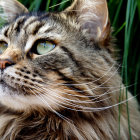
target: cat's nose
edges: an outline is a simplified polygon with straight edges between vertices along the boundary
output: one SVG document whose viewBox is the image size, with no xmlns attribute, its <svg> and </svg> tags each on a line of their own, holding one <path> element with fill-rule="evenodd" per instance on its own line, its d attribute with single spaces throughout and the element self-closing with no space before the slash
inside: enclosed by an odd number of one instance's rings
<svg viewBox="0 0 140 140">
<path fill-rule="evenodd" d="M 5 60 L 1 60 L 0 58 L 0 69 L 3 70 L 9 66 L 13 65 L 14 63 L 11 61 L 7 59 Z"/>
</svg>

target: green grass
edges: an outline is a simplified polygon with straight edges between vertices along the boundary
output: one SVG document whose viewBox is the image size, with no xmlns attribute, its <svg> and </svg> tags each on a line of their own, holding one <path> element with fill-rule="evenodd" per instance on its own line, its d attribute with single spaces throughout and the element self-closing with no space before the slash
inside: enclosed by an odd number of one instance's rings
<svg viewBox="0 0 140 140">
<path fill-rule="evenodd" d="M 120 52 L 120 58 L 121 59 L 117 60 L 123 64 L 122 71 L 122 75 L 123 81 L 126 86 L 133 84 L 134 84 L 134 86 L 128 89 L 135 95 L 136 95 L 140 93 L 140 82 L 140 34 L 139 36 L 140 30 L 140 0 L 108 0 L 108 3 L 110 18 L 111 23 L 114 30 L 113 35 L 117 38 L 116 47 L 119 48 Z M 71 0 L 20 0 L 20 2 L 21 2 L 28 7 L 30 11 L 39 11 L 37 10 L 44 11 L 60 11 L 66 8 L 71 2 Z M 127 101 L 128 122 L 128 125 L 130 137 L 132 140 L 131 133 L 129 117 L 129 112 L 128 107 L 129 105 Z M 119 107 L 120 109 L 120 114 L 119 118 L 120 120 L 121 112 L 121 107 Z M 137 97 L 139 101 L 140 101 L 140 97 Z M 127 93 L 126 91 L 126 95 L 127 97 Z"/>
<path fill-rule="evenodd" d="M 133 26 L 134 17 L 136 9 L 137 3 L 136 1 L 132 0 L 128 0 L 126 12 L 126 19 L 125 34 L 124 48 L 123 63 L 123 64 L 125 67 L 126 68 L 121 71 L 124 72 L 125 76 L 124 77 L 125 84 L 127 85 L 129 84 L 128 81 L 128 57 L 130 44 Z M 132 139 L 130 125 L 129 115 L 129 111 L 128 107 L 129 105 L 127 101 L 127 107 L 128 121 L 129 129 L 130 139 Z M 128 99 L 127 91 L 126 89 L 126 96 Z"/>
</svg>

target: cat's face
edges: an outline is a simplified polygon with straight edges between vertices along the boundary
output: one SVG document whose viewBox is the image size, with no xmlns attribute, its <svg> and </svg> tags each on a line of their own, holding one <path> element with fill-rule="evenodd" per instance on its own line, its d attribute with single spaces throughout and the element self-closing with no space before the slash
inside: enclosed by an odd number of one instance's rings
<svg viewBox="0 0 140 140">
<path fill-rule="evenodd" d="M 31 103 L 38 104 L 38 101 L 35 100 L 35 102 L 29 97 L 36 96 L 33 94 L 46 94 L 46 98 L 50 98 L 48 94 L 55 94 L 55 90 L 58 92 L 63 92 L 59 88 L 61 83 L 67 83 L 66 78 L 68 74 L 70 78 L 80 75 L 80 71 L 78 71 L 78 65 L 75 59 L 86 56 L 84 56 L 86 44 L 84 37 L 81 34 L 77 27 L 71 25 L 67 26 L 62 22 L 68 22 L 64 19 L 59 20 L 59 15 L 39 14 L 40 15 L 33 14 L 30 16 L 27 14 L 17 18 L 15 22 L 13 22 L 6 26 L 1 30 L 1 34 L 0 38 L 1 46 L 2 47 L 7 44 L 7 49 L 1 53 L 0 59 L 7 60 L 5 64 L 5 68 L 1 70 L 1 78 L 2 82 L 1 84 L 2 88 L 1 95 L 4 93 L 7 101 L 9 94 L 14 98 L 13 96 L 24 98 L 29 98 L 29 104 Z M 11 61 L 10 65 L 7 61 Z"/>
<path fill-rule="evenodd" d="M 92 94 L 91 91 L 84 92 L 88 89 L 86 84 L 79 85 L 101 77 L 103 72 L 108 71 L 108 68 L 114 63 L 107 51 L 103 49 L 101 49 L 106 42 L 109 33 L 105 31 L 108 31 L 107 16 L 105 12 L 103 17 L 98 13 L 91 10 L 90 12 L 93 16 L 92 22 L 83 20 L 85 15 L 87 9 L 81 9 L 80 17 L 76 12 L 71 13 L 69 9 L 62 13 L 28 13 L 26 9 L 15 1 L 10 0 L 11 4 L 14 3 L 13 6 L 22 8 L 21 13 L 18 17 L 14 18 L 15 14 L 9 21 L 11 22 L 3 27 L 0 32 L 0 52 L 1 50 L 0 59 L 1 74 L 0 91 L 0 99 L 1 103 L 9 107 L 17 109 L 24 109 L 30 107 L 42 106 L 46 108 L 54 110 L 63 108 L 64 107 L 68 107 L 72 104 L 68 100 L 89 100 L 89 96 L 96 93 L 98 90 Z M 107 3 L 103 0 L 103 1 L 96 6 L 99 7 Z M 78 4 L 82 6 L 86 1 L 79 0 Z M 97 5 L 92 0 L 88 3 L 95 6 Z M 81 99 L 80 95 L 84 95 L 88 95 Z M 98 82 L 91 85 L 94 86 L 98 85 Z M 95 14 L 100 17 L 95 19 Z M 70 8 L 74 9 L 77 7 L 73 6 Z M 77 19 L 79 16 L 79 22 Z M 19 14 L 17 10 L 17 14 Z"/>
</svg>

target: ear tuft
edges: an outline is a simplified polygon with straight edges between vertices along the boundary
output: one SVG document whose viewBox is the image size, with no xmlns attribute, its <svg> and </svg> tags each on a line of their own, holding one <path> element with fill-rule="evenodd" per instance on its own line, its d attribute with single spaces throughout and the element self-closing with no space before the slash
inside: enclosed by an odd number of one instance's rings
<svg viewBox="0 0 140 140">
<path fill-rule="evenodd" d="M 15 17 L 21 14 L 26 13 L 28 12 L 27 8 L 24 7 L 21 3 L 16 0 L 0 0 L 0 9 L 1 7 L 0 12 L 0 17 L 8 22 L 12 21 L 13 19 L 14 21 L 14 18 L 17 18 Z"/>
</svg>

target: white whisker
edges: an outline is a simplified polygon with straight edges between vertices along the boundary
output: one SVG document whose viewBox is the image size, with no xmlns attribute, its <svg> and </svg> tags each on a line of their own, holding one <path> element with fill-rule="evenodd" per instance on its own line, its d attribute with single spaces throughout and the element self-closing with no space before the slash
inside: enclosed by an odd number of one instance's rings
<svg viewBox="0 0 140 140">
<path fill-rule="evenodd" d="M 73 85 L 82 86 L 84 85 L 82 84 L 87 85 L 91 83 L 97 82 L 98 81 L 107 75 L 116 64 L 114 63 L 110 68 L 104 75 L 97 79 L 93 81 L 84 83 L 73 84 L 69 84 L 57 83 L 53 83 L 54 86 L 55 85 Z M 118 72 L 118 68 L 119 69 L 121 65 L 119 65 L 117 69 Z M 47 84 L 52 84 L 51 82 L 49 83 L 48 81 Z"/>
<path fill-rule="evenodd" d="M 133 86 L 134 84 L 131 85 L 127 86 L 123 87 L 125 86 L 122 87 L 120 86 L 115 89 L 117 90 L 110 91 L 110 89 L 108 89 L 105 93 L 98 95 L 78 95 L 65 92 L 60 92 L 59 95 L 60 93 L 63 94 L 70 96 L 84 98 L 95 98 L 91 100 L 93 101 L 101 97 L 109 94 L 112 93 L 119 91 L 123 89 L 125 89 Z M 42 85 L 41 88 L 44 88 Z M 53 89 L 48 88 L 51 90 Z M 38 86 L 37 87 L 38 89 Z M 119 88 L 119 89 L 118 90 L 118 88 Z M 108 92 L 109 91 L 111 92 Z"/>
<path fill-rule="evenodd" d="M 84 131 L 76 126 L 75 126 L 73 121 L 70 119 L 59 113 L 53 109 L 52 108 L 45 100 L 44 99 L 40 93 L 39 96 L 37 95 L 36 94 L 33 90 L 30 89 L 31 92 L 38 98 L 40 99 L 38 100 L 42 100 L 40 101 L 44 102 L 45 105 L 47 103 L 47 106 L 57 115 L 65 121 L 70 124 L 71 124 L 76 128 L 82 132 L 86 133 L 88 132 Z M 79 110 L 74 110 L 70 108 L 68 108 L 64 106 L 57 103 L 59 105 L 57 106 L 60 106 L 67 109 L 74 111 L 78 111 Z M 51 100 L 52 101 L 55 103 L 56 103 L 54 100 L 55 99 Z"/>
<path fill-rule="evenodd" d="M 136 97 L 132 97 L 128 99 L 115 104 L 109 106 L 103 107 L 94 107 L 96 108 L 92 107 L 88 107 L 74 104 L 69 102 L 70 101 L 63 102 L 56 100 L 59 102 L 62 104 L 68 105 L 74 107 L 81 108 L 82 110 L 77 109 L 73 108 L 66 107 L 62 105 L 58 104 L 60 106 L 71 110 L 80 111 L 87 112 L 100 111 L 112 108 L 113 107 L 117 106 L 121 104 L 125 103 L 130 100 Z M 42 91 L 45 93 L 50 92 L 49 93 L 51 92 L 47 90 L 47 92 L 46 91 Z M 50 95 L 53 95 L 53 92 L 51 91 L 52 94 Z M 54 96 L 57 97 L 59 96 Z M 53 99 L 55 100 L 57 99 Z"/>
<path fill-rule="evenodd" d="M 44 104 L 46 105 L 57 115 L 61 118 L 69 123 L 71 123 L 69 121 L 73 121 L 54 110 L 52 107 L 48 104 L 47 101 L 46 102 L 40 93 L 37 93 L 38 95 L 37 96 L 35 92 L 29 88 L 31 92 L 38 98 L 39 98 L 40 100 L 43 101 Z M 38 95 L 39 95 L 39 96 Z"/>
<path fill-rule="evenodd" d="M 90 90 L 94 90 L 99 88 L 110 80 L 117 72 L 119 68 L 117 68 L 113 74 L 104 82 L 100 85 L 90 89 Z M 83 91 L 79 91 L 79 92 L 90 91 L 88 90 L 81 90 Z M 66 91 L 70 91 L 72 90 L 68 90 Z"/>
</svg>

